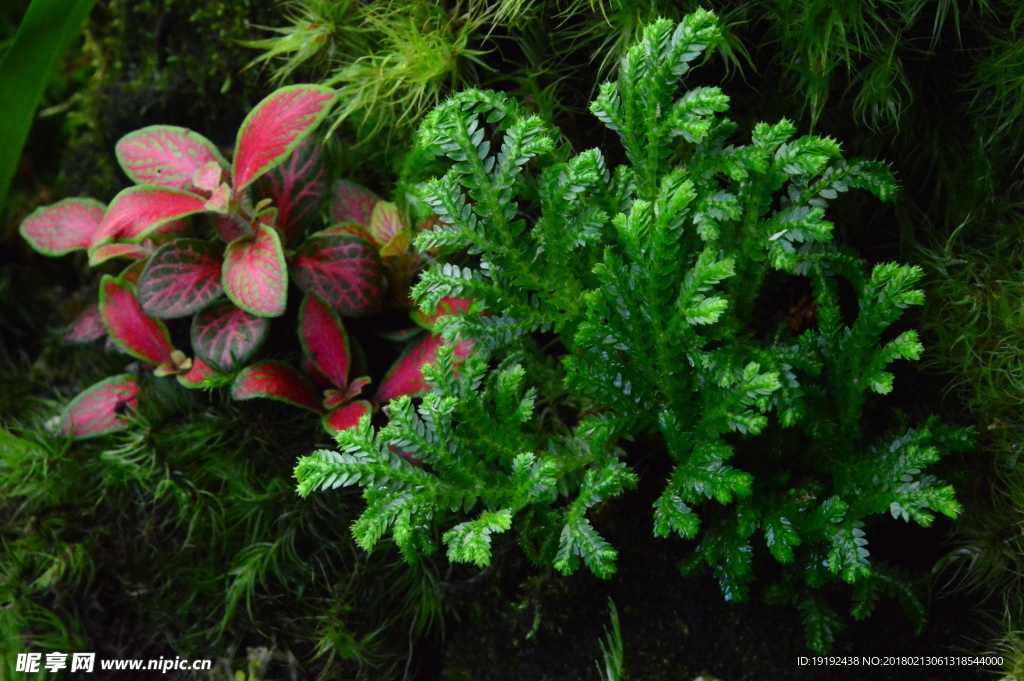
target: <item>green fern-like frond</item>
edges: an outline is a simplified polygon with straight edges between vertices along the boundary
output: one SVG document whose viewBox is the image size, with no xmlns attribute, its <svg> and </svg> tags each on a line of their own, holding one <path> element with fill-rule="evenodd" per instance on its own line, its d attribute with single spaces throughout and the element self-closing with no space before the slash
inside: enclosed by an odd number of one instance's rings
<svg viewBox="0 0 1024 681">
<path fill-rule="evenodd" d="M 427 159 L 440 177 L 423 178 L 410 169 L 404 184 L 438 215 L 441 226 L 417 236 L 416 247 L 438 254 L 412 289 L 422 312 L 430 314 L 444 296 L 472 298 L 471 311 L 441 318 L 434 329 L 449 343 L 474 341 L 474 355 L 456 368 L 450 346 L 424 372 L 431 391 L 417 398 L 402 397 L 385 406 L 388 424 L 374 431 L 368 419 L 338 439 L 338 451 L 309 455 L 295 469 L 302 493 L 345 484 L 362 484 L 368 506 L 352 530 L 367 549 L 389 534 L 409 559 L 436 549 L 438 530 L 450 560 L 488 566 L 496 534 L 516 532 L 530 559 L 569 574 L 583 567 L 604 578 L 614 573 L 617 550 L 599 533 L 592 508 L 637 486 L 638 476 L 618 440 L 641 436 L 670 471 L 654 504 L 653 533 L 696 540 L 687 568 L 708 568 L 729 601 L 748 598 L 760 559 L 778 562 L 780 582 L 771 593 L 803 611 L 810 647 L 825 651 L 842 623 L 820 592 L 825 587 L 853 588 L 855 617 L 865 615 L 879 594 L 908 598 L 871 560 L 866 519 L 885 512 L 923 525 L 960 511 L 951 488 L 924 471 L 946 453 L 967 447 L 972 434 L 930 421 L 889 434 L 865 433 L 863 415 L 893 387 L 892 362 L 919 359 L 923 349 L 915 331 L 888 334 L 907 309 L 922 304 L 921 269 L 888 262 L 869 268 L 859 256 L 833 242 L 832 203 L 842 193 L 861 188 L 887 201 L 899 190 L 886 164 L 844 157 L 838 141 L 825 136 L 799 136 L 792 121 L 756 124 L 748 135 L 723 116 L 729 101 L 717 87 L 684 88 L 682 81 L 706 50 L 722 42 L 715 16 L 698 10 L 679 22 L 652 21 L 620 60 L 617 79 L 601 85 L 590 111 L 619 139 L 622 150 L 588 149 L 575 154 L 543 120 L 501 93 L 473 90 L 451 97 L 426 116 L 416 138 L 415 159 Z M 809 323 L 764 320 L 771 287 L 784 280 L 808 286 Z"/>
</svg>

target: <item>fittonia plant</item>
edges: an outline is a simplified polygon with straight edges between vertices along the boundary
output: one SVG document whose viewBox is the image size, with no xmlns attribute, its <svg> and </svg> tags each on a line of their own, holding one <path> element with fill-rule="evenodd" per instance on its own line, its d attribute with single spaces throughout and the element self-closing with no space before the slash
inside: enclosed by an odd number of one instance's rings
<svg viewBox="0 0 1024 681">
<path fill-rule="evenodd" d="M 106 335 L 117 349 L 135 358 L 158 376 L 172 376 L 189 389 L 230 386 L 234 399 L 272 398 L 317 412 L 330 432 L 351 427 L 378 402 L 425 389 L 421 367 L 436 360 L 439 337 L 429 333 L 415 340 L 383 380 L 372 402 L 358 398 L 371 379 L 362 375 L 341 318 L 371 315 L 393 301 L 408 307 L 408 287 L 422 260 L 411 248 L 413 232 L 396 207 L 350 181 L 329 182 L 320 146 L 310 137 L 335 102 L 335 91 L 320 86 L 299 85 L 281 88 L 259 103 L 242 123 L 230 164 L 213 143 L 191 130 L 173 126 L 151 126 L 126 135 L 116 146 L 118 161 L 135 186 L 121 191 L 108 206 L 89 198 L 71 198 L 37 210 L 22 223 L 20 233 L 39 252 L 53 257 L 84 249 L 92 266 L 120 257 L 133 261 L 116 276 L 104 275 L 99 286 L 99 302 L 87 308 L 66 330 L 67 343 L 91 342 Z M 59 422 L 62 432 L 80 438 L 100 436 L 127 427 L 139 396 L 138 376 L 127 373 L 105 379 L 85 390 L 68 404 Z M 304 372 L 276 360 L 255 361 L 269 334 L 272 319 L 286 312 L 290 282 L 302 292 L 298 333 L 305 360 Z M 191 317 L 190 352 L 174 346 L 164 320 Z M 464 301 L 446 300 L 437 313 L 466 311 Z M 309 233 L 324 211 L 330 217 L 326 227 Z M 436 319 L 418 315 L 413 319 L 428 329 Z M 456 354 L 466 356 L 469 347 L 464 343 Z"/>
</svg>

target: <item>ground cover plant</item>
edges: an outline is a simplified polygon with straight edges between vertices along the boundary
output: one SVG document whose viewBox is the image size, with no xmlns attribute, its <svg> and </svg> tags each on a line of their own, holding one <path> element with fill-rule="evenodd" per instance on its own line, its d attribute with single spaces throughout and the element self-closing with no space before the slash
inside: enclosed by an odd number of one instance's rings
<svg viewBox="0 0 1024 681">
<path fill-rule="evenodd" d="M 339 452 L 322 451 L 302 460 L 296 470 L 301 492 L 360 483 L 368 506 L 352 529 L 358 543 L 369 550 L 388 532 L 408 557 L 437 550 L 432 528 L 440 527 L 449 560 L 489 564 L 492 536 L 517 524 L 522 546 L 535 560 L 569 575 L 583 564 L 601 577 L 613 574 L 616 551 L 596 533 L 586 511 L 637 484 L 617 442 L 647 432 L 658 432 L 675 465 L 655 506 L 654 533 L 701 539 L 687 569 L 709 567 L 729 600 L 745 600 L 754 572 L 753 557 L 765 550 L 788 568 L 769 594 L 774 601 L 794 603 L 803 612 L 811 648 L 827 650 L 838 618 L 817 590 L 832 581 L 853 584 L 853 616 L 866 617 L 881 594 L 900 595 L 920 617 L 920 605 L 901 575 L 869 560 L 864 520 L 880 512 L 928 526 L 937 512 L 953 517 L 960 511 L 951 488 L 922 471 L 947 451 L 970 448 L 971 434 L 931 420 L 881 436 L 863 432 L 863 416 L 870 394 L 892 391 L 889 362 L 920 357 L 922 348 L 914 331 L 884 335 L 907 307 L 923 303 L 919 268 L 884 262 L 869 271 L 854 255 L 831 244 L 828 202 L 849 189 L 869 189 L 881 200 L 891 199 L 897 188 L 884 164 L 844 159 L 833 139 L 796 135 L 791 122 L 756 125 L 750 145 L 732 145 L 737 126 L 720 116 L 729 101 L 718 88 L 700 88 L 677 95 L 678 82 L 705 48 L 720 38 L 714 16 L 696 11 L 676 27 L 667 19 L 650 25 L 619 66 L 619 80 L 603 85 L 591 111 L 620 136 L 628 163 L 609 169 L 599 149 L 573 155 L 534 117 L 500 94 L 478 91 L 461 92 L 427 115 L 411 157 L 416 167 L 431 157 L 448 156 L 450 169 L 418 186 L 442 225 L 417 237 L 417 245 L 450 256 L 424 273 L 413 290 L 427 312 L 446 297 L 470 297 L 474 306 L 437 322 L 446 341 L 473 342 L 477 352 L 457 370 L 450 347 L 424 373 L 432 389 L 418 405 L 407 395 L 389 405 L 390 422 L 378 431 L 364 415 L 357 427 L 338 433 Z M 802 331 L 784 323 L 757 329 L 757 308 L 766 280 L 805 276 L 811 287 L 817 326 Z M 852 286 L 858 304 L 852 319 L 840 309 L 839 279 Z M 698 512 L 708 499 L 729 509 Z M 559 361 L 545 360 L 541 338 L 551 347 Z"/>
<path fill-rule="evenodd" d="M 423 631 L 439 631 L 441 603 L 461 619 L 459 640 L 496 650 L 465 631 L 492 631 L 497 601 L 532 620 L 516 641 L 567 622 L 531 589 L 577 589 L 583 575 L 559 581 L 551 570 L 587 564 L 580 541 L 601 533 L 599 570 L 627 567 L 635 546 L 613 530 L 624 509 L 653 515 L 650 502 L 693 471 L 686 442 L 671 449 L 657 414 L 673 413 L 682 429 L 712 404 L 695 399 L 693 375 L 679 387 L 651 370 L 665 359 L 639 366 L 629 357 L 651 334 L 621 334 L 654 324 L 681 295 L 633 327 L 620 311 L 648 310 L 627 287 L 622 306 L 596 294 L 607 286 L 589 268 L 619 259 L 630 274 L 645 264 L 610 220 L 633 203 L 650 201 L 650 227 L 638 230 L 641 251 L 659 234 L 659 198 L 635 186 L 616 200 L 598 167 L 644 169 L 587 106 L 645 26 L 662 15 L 677 23 L 692 6 L 657 2 L 293 3 L 295 23 L 258 47 L 250 41 L 281 19 L 281 6 L 256 2 L 98 2 L 81 45 L 50 89 L 14 184 L 0 255 L 0 426 L 6 428 L 2 466 L 5 639 L 40 650 L 95 644 L 100 630 L 124 649 L 217 656 L 225 679 L 248 661 L 250 679 L 306 671 L 380 678 L 422 668 Z M 1011 65 L 1018 41 L 1014 8 L 986 4 L 717 3 L 722 38 L 711 45 L 717 55 L 686 74 L 688 87 L 721 85 L 738 126 L 725 143 L 748 153 L 755 122 L 788 117 L 796 128 L 842 138 L 845 155 L 892 160 L 903 192 L 840 191 L 828 201 L 826 234 L 857 247 L 870 262 L 837 267 L 821 242 L 822 281 L 834 281 L 840 327 L 855 331 L 862 309 L 874 309 L 865 290 L 878 263 L 918 260 L 927 275 L 907 288 L 927 290 L 926 306 L 909 305 L 869 350 L 877 350 L 914 326 L 926 329 L 925 346 L 981 390 L 974 404 L 984 450 L 1000 452 L 1001 484 L 1012 488 L 1016 421 L 1002 405 L 1013 404 L 1013 296 L 1015 111 Z M 727 485 L 688 488 L 699 523 L 693 540 L 660 540 L 674 551 L 702 545 L 694 566 L 745 594 L 802 602 L 820 644 L 837 622 L 812 604 L 843 608 L 842 574 L 824 573 L 822 589 L 791 579 L 794 567 L 835 547 L 799 510 L 843 494 L 840 466 L 823 466 L 811 423 L 844 420 L 824 394 L 850 377 L 824 362 L 827 343 L 805 352 L 800 338 L 824 334 L 821 299 L 807 271 L 774 270 L 771 245 L 784 240 L 806 256 L 792 229 L 762 249 L 718 235 L 718 260 L 755 263 L 697 293 L 727 308 L 671 352 L 677 357 L 737 356 L 733 375 L 755 362 L 781 384 L 747 407 L 766 423 L 760 433 L 725 432 Z M 476 375 L 485 393 L 451 418 L 457 455 L 482 452 L 481 463 L 459 480 L 398 439 L 378 459 L 452 491 L 453 503 L 428 522 L 413 518 L 408 571 L 396 562 L 394 525 L 367 555 L 352 548 L 346 529 L 364 508 L 355 486 L 302 500 L 294 495 L 293 461 L 328 442 L 328 433 L 373 410 L 373 432 L 418 431 L 416 408 L 446 423 L 428 393 L 457 394 Z M 513 186 L 521 230 L 503 262 L 492 244 L 409 243 L 422 231 L 449 239 L 450 225 L 437 228 L 424 179 L 458 167 L 427 135 L 413 147 L 413 133 L 436 103 L 476 84 L 505 92 L 501 122 L 481 122 L 485 140 L 500 150 L 504 135 L 535 114 L 543 150 L 524 165 Z M 148 234 L 96 243 L 93 256 L 127 253 L 85 269 L 88 249 L 49 261 L 28 255 L 15 230 L 28 211 L 66 195 L 96 197 L 63 205 L 105 214 L 124 182 L 114 143 L 155 134 L 171 123 L 205 134 L 178 132 L 218 162 L 201 187 L 162 187 L 149 195 L 203 202 L 202 210 Z M 323 78 L 340 96 L 320 125 L 263 177 L 237 192 L 231 146 L 243 118 L 265 96 L 261 74 L 281 85 Z M 996 499 L 980 512 L 986 457 L 945 456 L 919 475 L 949 479 L 969 511 L 956 561 L 997 592 L 1012 583 L 1016 551 L 1004 539 L 1020 505 Z M 893 396 L 866 391 L 858 443 L 843 441 L 843 458 L 886 444 L 880 433 L 944 437 L 917 402 L 936 408 L 905 361 L 896 361 Z M 274 223 L 289 283 L 265 297 L 284 314 L 264 317 L 224 274 L 227 243 Z M 876 506 L 850 547 L 869 551 L 870 579 L 855 567 L 854 602 L 890 587 L 914 611 L 924 590 L 907 588 L 913 576 L 889 564 L 893 508 Z M 505 432 L 502 413 L 519 420 L 524 439 L 500 437 L 502 467 L 511 453 L 533 453 L 537 470 L 579 444 L 572 460 L 537 485 L 525 506 L 510 480 L 468 429 L 483 409 L 491 420 L 484 436 Z M 369 314 L 351 317 L 340 286 L 310 293 L 322 271 L 354 247 L 369 261 Z M 716 570 L 715 548 L 750 514 L 751 575 Z M 583 184 L 564 194 L 585 206 L 581 242 L 567 245 L 554 232 L 567 207 L 556 196 L 555 166 Z M 580 501 L 596 452 L 642 489 Z M 168 317 L 154 306 L 190 281 L 184 257 L 212 294 L 207 307 Z M 622 611 L 628 674 L 649 671 L 628 598 Z M 586 384 L 614 365 L 646 413 Z M 694 193 L 756 194 L 744 181 L 707 171 L 694 180 Z M 797 523 L 772 535 L 802 538 L 789 555 L 765 533 L 776 514 L 790 520 L 789 489 L 797 492 Z M 675 137 L 669 166 L 715 158 L 705 145 Z M 422 370 L 437 355 L 441 333 L 459 343 L 454 365 L 475 347 L 470 363 Z M 454 173 L 447 187 L 461 186 L 482 226 L 493 227 L 479 188 Z M 438 275 L 418 290 L 421 313 L 407 294 L 421 268 L 437 263 L 469 281 Z M 780 418 L 795 385 L 804 391 L 805 412 L 788 428 Z M 759 225 L 794 199 L 766 184 L 771 201 Z M 238 38 L 271 53 L 247 70 Z M 818 376 L 782 354 L 786 346 L 823 364 Z M 715 242 L 684 238 L 677 256 L 691 259 Z M 430 117 L 435 128 L 470 123 L 451 110 Z M 571 273 L 554 254 L 559 249 L 587 256 Z M 505 510 L 491 527 L 472 523 L 482 508 Z M 575 667 L 592 672 L 600 631 Z M 102 287 L 116 334 L 108 334 L 96 297 Z M 615 324 L 616 342 L 577 341 Z M 938 245 L 924 258 L 914 249 L 930 229 Z M 304 206 L 286 186 L 323 205 L 292 221 Z M 533 270 L 550 263 L 560 286 L 554 288 Z M 83 417 L 90 400 L 112 433 Z M 843 163 L 820 137 L 826 169 Z M 541 568 L 521 568 L 516 539 Z M 974 333 L 986 317 L 1007 333 Z M 945 244 L 944 225 L 962 225 L 958 238 Z M 705 492 L 726 491 L 733 499 L 721 506 Z M 594 299 L 570 305 L 574 286 Z M 892 611 L 883 599 L 871 628 Z M 370 482 L 390 495 L 396 480 Z M 91 436 L 69 444 L 61 430 Z M 859 638 L 855 624 L 837 649 Z M 420 397 L 387 404 L 403 391 Z M 739 387 L 713 385 L 720 397 Z M 725 133 L 716 121 L 706 140 Z"/>
<path fill-rule="evenodd" d="M 65 332 L 68 343 L 92 342 L 108 334 L 118 349 L 152 368 L 156 376 L 176 375 L 185 388 L 210 388 L 230 384 L 234 399 L 273 398 L 320 413 L 330 431 L 346 429 L 371 410 L 370 402 L 356 399 L 371 378 L 359 375 L 358 357 L 338 316 L 361 317 L 381 310 L 388 292 L 400 303 L 418 265 L 410 251 L 411 232 L 393 203 L 381 202 L 368 190 L 344 181 L 334 183 L 329 227 L 305 236 L 305 228 L 318 219 L 329 192 L 319 145 L 307 139 L 333 103 L 334 92 L 323 87 L 295 86 L 279 89 L 254 108 L 239 132 L 233 164 L 228 164 L 214 145 L 193 131 L 171 126 L 151 126 L 124 137 L 116 147 L 124 172 L 139 185 L 121 191 L 107 207 L 91 199 L 68 199 L 39 209 L 23 221 L 20 234 L 39 252 L 53 257 L 85 249 L 93 266 L 118 257 L 135 261 L 117 276 L 105 275 L 99 284 L 99 303 L 86 308 Z M 140 383 L 135 375 L 123 374 L 93 384 L 68 404 L 61 419 L 60 431 L 78 438 L 98 437 L 130 426 L 126 410 L 136 405 Z M 290 277 L 305 294 L 298 313 L 298 333 L 310 377 L 277 360 L 250 363 L 271 332 L 269 319 L 285 314 Z M 417 387 L 422 364 L 432 360 L 439 337 L 428 335 L 392 368 L 378 390 L 376 401 L 391 399 Z M 164 320 L 189 317 L 192 357 L 175 347 Z M 209 213 L 214 239 L 206 238 L 201 225 L 194 228 L 185 218 Z M 457 302 L 451 299 L 438 303 L 438 311 Z M 315 377 L 324 389 L 322 396 L 309 379 Z M 245 190 L 256 186 L 255 198 Z"/>
</svg>

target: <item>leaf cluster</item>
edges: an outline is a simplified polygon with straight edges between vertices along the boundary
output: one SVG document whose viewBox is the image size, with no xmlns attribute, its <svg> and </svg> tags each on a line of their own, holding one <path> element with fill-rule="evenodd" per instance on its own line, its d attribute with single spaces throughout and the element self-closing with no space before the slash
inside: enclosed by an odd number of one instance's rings
<svg viewBox="0 0 1024 681">
<path fill-rule="evenodd" d="M 538 119 L 501 94 L 469 90 L 446 101 L 425 118 L 418 135 L 419 153 L 447 158 L 448 172 L 418 185 L 442 225 L 417 237 L 419 248 L 437 252 L 444 260 L 424 273 L 413 290 L 425 311 L 445 296 L 470 297 L 476 314 L 451 315 L 438 325 L 445 340 L 474 341 L 478 354 L 459 372 L 442 360 L 428 374 L 432 390 L 420 404 L 397 402 L 388 425 L 376 433 L 365 419 L 357 430 L 339 436 L 339 452 L 305 457 L 296 469 L 302 493 L 351 483 L 364 486 L 368 507 L 353 529 L 367 549 L 388 530 L 407 553 L 432 551 L 430 528 L 442 526 L 450 560 L 489 563 L 491 537 L 523 517 L 522 537 L 558 535 L 533 557 L 568 574 L 584 564 L 601 577 L 612 574 L 615 552 L 586 519 L 587 510 L 635 485 L 637 478 L 616 441 L 657 432 L 674 466 L 655 505 L 654 533 L 699 540 L 688 568 L 710 567 L 728 600 L 747 598 L 756 554 L 767 549 L 787 575 L 773 592 L 776 600 L 793 600 L 805 614 L 811 646 L 824 650 L 838 621 L 817 592 L 828 582 L 855 585 L 855 617 L 870 613 L 869 602 L 890 583 L 870 562 L 864 520 L 880 512 L 928 526 L 936 513 L 954 517 L 959 510 L 952 488 L 922 471 L 946 452 L 970 447 L 971 435 L 933 420 L 885 435 L 864 432 L 863 417 L 871 396 L 892 390 L 891 362 L 918 358 L 923 350 L 915 332 L 891 330 L 906 308 L 923 303 L 919 268 L 884 262 L 869 270 L 857 256 L 833 244 L 826 208 L 842 191 L 866 189 L 882 200 L 892 200 L 898 189 L 884 163 L 844 159 L 837 142 L 826 137 L 798 136 L 790 121 L 754 126 L 749 144 L 736 143 L 737 125 L 722 117 L 729 99 L 716 87 L 678 93 L 679 82 L 702 52 L 722 38 L 714 15 L 698 10 L 679 23 L 655 21 L 619 63 L 619 80 L 603 84 L 590 110 L 620 138 L 627 162 L 610 170 L 600 149 L 571 154 Z M 796 332 L 784 323 L 759 332 L 756 317 L 767 277 L 807 281 L 816 307 L 814 326 Z M 540 385 L 576 412 L 575 423 L 533 417 L 504 390 L 533 375 Z M 537 343 L 552 334 L 561 348 L 560 367 L 544 369 Z M 841 307 L 839 283 L 853 288 L 858 309 L 852 320 Z M 460 517 L 479 503 L 484 509 L 467 521 Z"/>
</svg>

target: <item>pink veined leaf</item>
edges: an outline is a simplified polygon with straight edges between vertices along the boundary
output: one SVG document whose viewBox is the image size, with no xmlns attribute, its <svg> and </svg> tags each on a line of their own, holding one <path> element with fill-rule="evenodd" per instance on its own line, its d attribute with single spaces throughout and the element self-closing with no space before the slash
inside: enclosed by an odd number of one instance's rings
<svg viewBox="0 0 1024 681">
<path fill-rule="evenodd" d="M 373 192 L 358 184 L 344 180 L 339 180 L 332 187 L 332 200 L 330 208 L 331 221 L 335 223 L 342 222 L 353 222 L 369 228 L 374 207 L 380 199 Z"/>
<path fill-rule="evenodd" d="M 253 226 L 265 226 L 274 229 L 280 237 L 281 231 L 277 228 L 278 214 L 277 208 L 269 205 L 269 200 L 266 206 L 259 209 L 253 221 Z"/>
<path fill-rule="evenodd" d="M 232 376 L 220 373 L 197 357 L 193 361 L 191 369 L 186 373 L 178 374 L 177 379 L 180 384 L 189 389 L 205 388 L 207 389 L 221 387 L 228 384 L 232 381 Z"/>
<path fill-rule="evenodd" d="M 76 250 L 85 249 L 89 247 L 106 211 L 105 205 L 95 200 L 84 198 L 70 198 L 37 209 L 23 220 L 19 228 L 20 235 L 38 252 L 50 256 L 59 256 Z"/>
<path fill-rule="evenodd" d="M 195 239 L 179 239 L 161 246 L 152 256 L 139 277 L 137 291 L 139 304 L 144 312 L 151 317 L 163 319 L 181 317 L 195 313 L 220 296 L 223 290 L 221 279 L 222 264 L 218 248 L 208 242 Z"/>
<path fill-rule="evenodd" d="M 351 354 L 351 367 L 348 375 L 362 376 L 368 372 L 365 354 L 358 341 L 353 337 L 349 336 L 349 346 Z M 332 381 L 316 369 L 309 361 L 307 357 L 303 356 L 301 365 L 304 372 L 309 375 L 316 386 L 325 391 L 335 389 Z M 349 386 L 350 395 L 357 395 L 359 391 L 351 392 L 356 382 L 364 379 L 354 379 Z"/>
<path fill-rule="evenodd" d="M 104 243 L 90 249 L 89 254 L 89 262 L 90 266 L 97 266 L 109 260 L 122 257 L 137 260 L 145 260 L 153 253 L 153 249 L 150 245 L 142 244 L 120 243 Z"/>
<path fill-rule="evenodd" d="M 111 338 L 120 349 L 130 355 L 149 363 L 159 365 L 173 365 L 177 363 L 172 355 L 174 351 L 167 328 L 162 322 L 146 316 L 137 302 L 134 287 L 130 284 L 121 284 L 109 275 L 104 275 L 100 285 L 100 298 L 99 307 L 107 330 Z"/>
<path fill-rule="evenodd" d="M 373 313 L 380 307 L 385 291 L 383 264 L 375 248 L 368 242 L 348 234 L 335 233 L 314 235 L 308 238 L 295 254 L 290 262 L 292 275 L 297 285 L 305 292 L 314 291 L 343 316 L 358 317 Z"/>
<path fill-rule="evenodd" d="M 325 429 L 332 435 L 343 430 L 346 430 L 356 426 L 360 418 L 366 414 L 372 413 L 372 406 L 367 401 L 355 401 L 333 409 L 322 418 L 322 423 Z"/>
<path fill-rule="evenodd" d="M 267 317 L 279 316 L 284 313 L 287 301 L 288 273 L 279 236 L 273 227 L 258 223 L 254 228 L 254 235 L 239 238 L 229 244 L 225 252 L 222 273 L 225 292 L 236 305 L 253 315 Z"/>
<path fill-rule="evenodd" d="M 106 330 L 98 304 L 91 304 L 80 312 L 66 329 L 62 338 L 64 344 L 72 345 L 92 342 L 106 335 Z"/>
<path fill-rule="evenodd" d="M 219 214 L 226 215 L 231 212 L 231 202 L 232 194 L 230 186 L 225 183 L 216 188 L 213 192 L 210 198 L 205 202 L 204 206 L 206 211 Z"/>
<path fill-rule="evenodd" d="M 327 87 L 308 85 L 295 85 L 278 89 L 263 100 L 250 112 L 243 122 L 238 134 L 234 156 L 233 185 L 236 195 L 260 176 L 284 160 L 319 124 L 327 114 L 336 97 L 336 93 Z"/>
<path fill-rule="evenodd" d="M 415 395 L 430 389 L 423 375 L 423 367 L 436 362 L 438 349 L 443 343 L 440 335 L 429 335 L 405 351 L 392 366 L 383 380 L 374 398 L 377 403 L 385 402 L 403 395 Z M 456 345 L 454 358 L 456 364 L 469 355 L 473 346 L 473 341 L 464 341 Z"/>
<path fill-rule="evenodd" d="M 322 404 L 325 409 L 329 410 L 351 401 L 361 393 L 363 388 L 371 382 L 370 377 L 365 376 L 354 379 L 345 391 L 334 389 L 328 389 L 324 391 Z"/>
<path fill-rule="evenodd" d="M 192 180 L 192 185 L 196 189 L 212 192 L 216 191 L 222 185 L 222 181 L 224 177 L 224 166 L 216 161 L 210 161 L 193 173 Z"/>
<path fill-rule="evenodd" d="M 317 236 L 335 234 L 347 234 L 358 238 L 373 245 L 373 239 L 368 229 L 354 222 L 342 222 L 314 233 L 309 236 Z"/>
<path fill-rule="evenodd" d="M 138 380 L 132 374 L 123 374 L 108 378 L 89 387 L 74 398 L 64 409 L 60 417 L 61 432 L 77 439 L 96 437 L 121 430 L 129 426 L 130 420 L 127 415 L 128 410 L 136 408 L 139 391 Z"/>
<path fill-rule="evenodd" d="M 364 376 L 367 372 L 367 362 L 364 351 L 356 338 L 348 336 L 351 364 L 348 375 L 363 376 L 368 383 L 370 379 Z M 302 369 L 310 375 L 315 384 L 325 391 L 335 388 L 333 382 L 310 363 L 308 358 L 304 355 L 302 361 Z M 356 378 L 349 385 L 349 392 L 355 383 L 363 380 L 363 378 Z M 352 395 L 359 394 L 357 389 Z"/>
<path fill-rule="evenodd" d="M 411 235 L 401 222 L 397 208 L 393 203 L 381 201 L 374 206 L 369 227 L 372 238 L 384 257 L 406 254 L 411 243 Z"/>
<path fill-rule="evenodd" d="M 270 323 L 269 319 L 252 315 L 237 307 L 229 301 L 219 301 L 201 311 L 193 319 L 191 327 L 191 340 L 193 349 L 199 359 L 211 367 L 225 373 L 230 373 L 253 356 L 265 341 L 269 333 Z"/>
<path fill-rule="evenodd" d="M 193 190 L 193 175 L 211 161 L 227 169 L 228 163 L 213 144 L 202 135 L 182 127 L 155 124 L 130 133 L 121 138 L 115 147 L 115 153 L 124 172 L 138 185 L 152 185 L 181 190 Z"/>
<path fill-rule="evenodd" d="M 187 192 L 159 187 L 144 186 L 125 189 L 116 196 L 107 211 L 93 239 L 93 247 L 109 241 L 123 241 L 138 242 L 168 223 L 205 210 L 206 201 L 203 197 Z"/>
<path fill-rule="evenodd" d="M 323 408 L 327 410 L 331 410 L 349 401 L 341 391 L 334 389 L 328 389 L 324 391 L 322 403 Z"/>
<path fill-rule="evenodd" d="M 326 168 L 322 162 L 322 148 L 310 138 L 306 140 L 292 152 L 284 162 L 259 178 L 256 186 L 260 197 L 273 198 L 273 204 L 278 210 L 277 225 L 286 236 L 286 241 L 293 243 L 295 238 L 301 234 L 302 229 L 316 218 L 327 196 Z"/>
<path fill-rule="evenodd" d="M 186 237 L 191 233 L 191 227 L 188 218 L 184 218 L 179 220 L 173 220 L 163 224 L 153 230 L 153 232 L 148 236 L 154 240 L 160 240 L 170 238 Z"/>
<path fill-rule="evenodd" d="M 236 376 L 231 389 L 232 396 L 236 401 L 257 398 L 267 398 L 281 401 L 319 413 L 323 413 L 318 395 L 312 386 L 292 367 L 284 363 L 268 360 L 246 367 Z"/>
<path fill-rule="evenodd" d="M 329 379 L 334 386 L 343 391 L 347 390 L 349 373 L 351 368 L 351 354 L 348 335 L 339 317 L 323 300 L 316 292 L 309 292 L 304 296 L 299 313 L 299 336 L 305 355 L 314 369 Z"/>
<path fill-rule="evenodd" d="M 367 376 L 363 376 L 352 380 L 345 395 L 345 399 L 351 399 L 358 396 L 362 392 L 363 388 L 372 382 L 371 378 Z"/>
<path fill-rule="evenodd" d="M 327 391 L 334 390 L 332 381 L 320 372 L 309 362 L 308 357 L 303 357 L 301 365 L 304 372 L 308 374 L 316 387 L 322 390 Z"/>
</svg>

